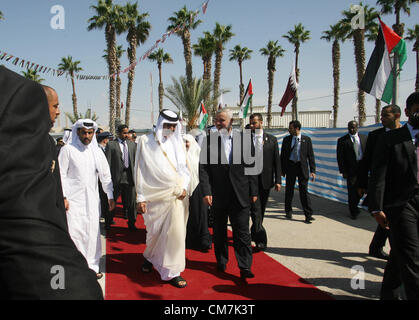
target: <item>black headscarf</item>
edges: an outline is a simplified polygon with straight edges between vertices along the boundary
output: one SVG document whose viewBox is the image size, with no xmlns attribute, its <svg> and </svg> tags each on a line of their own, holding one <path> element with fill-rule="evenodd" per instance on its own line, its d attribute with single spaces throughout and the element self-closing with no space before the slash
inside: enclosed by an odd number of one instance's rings
<svg viewBox="0 0 419 320">
<path fill-rule="evenodd" d="M 0 67 L 0 289 L 0 299 L 103 299 L 102 292 L 97 282 L 95 272 L 89 269 L 86 261 L 74 244 L 67 230 L 66 212 L 63 206 L 62 191 L 55 175 L 57 164 L 53 138 L 49 134 L 51 123 L 46 95 L 41 85 L 35 82 L 28 80 L 4 67 Z M 65 270 L 65 289 L 53 289 L 54 266 Z"/>
</svg>

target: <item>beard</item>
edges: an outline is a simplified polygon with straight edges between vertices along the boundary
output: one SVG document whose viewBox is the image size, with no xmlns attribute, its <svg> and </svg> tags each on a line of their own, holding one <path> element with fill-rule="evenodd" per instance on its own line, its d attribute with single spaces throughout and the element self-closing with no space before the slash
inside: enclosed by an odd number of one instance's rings
<svg viewBox="0 0 419 320">
<path fill-rule="evenodd" d="M 88 145 L 91 143 L 91 140 L 87 138 L 85 138 L 81 140 L 82 143 L 87 146 Z"/>
<path fill-rule="evenodd" d="M 168 139 L 169 138 L 172 136 L 173 136 L 174 132 L 170 129 L 163 129 L 162 131 L 162 135 Z"/>
</svg>

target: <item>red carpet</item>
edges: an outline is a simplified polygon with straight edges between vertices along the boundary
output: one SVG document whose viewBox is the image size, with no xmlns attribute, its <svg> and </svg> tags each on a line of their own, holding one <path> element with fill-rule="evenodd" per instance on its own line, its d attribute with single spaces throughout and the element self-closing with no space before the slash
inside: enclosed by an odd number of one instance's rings
<svg viewBox="0 0 419 320">
<path fill-rule="evenodd" d="M 144 260 L 142 253 L 145 248 L 145 229 L 142 216 L 138 216 L 136 225 L 139 230 L 132 232 L 128 230 L 126 219 L 115 217 L 116 224 L 107 231 L 106 252 L 106 300 L 128 300 L 141 299 L 164 300 L 284 300 L 327 300 L 332 298 L 327 294 L 308 283 L 263 252 L 255 253 L 253 257 L 252 271 L 255 275 L 254 279 L 249 279 L 247 284 L 243 283 L 240 277 L 230 235 L 229 264 L 228 262 L 226 273 L 221 273 L 216 270 L 216 262 L 213 249 L 207 253 L 191 250 L 186 250 L 186 268 L 182 275 L 188 282 L 187 288 L 180 289 L 166 283 L 161 280 L 157 271 L 147 274 L 142 273 L 140 269 Z"/>
</svg>

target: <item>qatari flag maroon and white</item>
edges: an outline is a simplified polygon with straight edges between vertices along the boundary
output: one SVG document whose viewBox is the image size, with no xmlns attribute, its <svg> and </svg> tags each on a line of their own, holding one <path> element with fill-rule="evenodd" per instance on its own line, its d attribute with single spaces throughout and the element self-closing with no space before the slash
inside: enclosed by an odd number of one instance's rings
<svg viewBox="0 0 419 320">
<path fill-rule="evenodd" d="M 282 117 L 285 111 L 286 107 L 289 103 L 295 96 L 297 90 L 298 84 L 296 79 L 295 66 L 296 65 L 293 65 L 289 78 L 287 86 L 282 98 L 279 104 L 280 107 L 282 107 L 281 113 L 281 117 Z"/>
</svg>

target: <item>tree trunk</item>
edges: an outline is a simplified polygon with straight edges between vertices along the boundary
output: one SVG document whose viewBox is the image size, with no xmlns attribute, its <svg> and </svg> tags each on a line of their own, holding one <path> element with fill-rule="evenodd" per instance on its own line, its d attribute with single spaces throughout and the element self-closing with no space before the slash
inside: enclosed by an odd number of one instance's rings
<svg viewBox="0 0 419 320">
<path fill-rule="evenodd" d="M 121 79 L 118 73 L 116 83 L 116 122 L 119 124 L 117 125 L 121 124 Z M 120 69 L 120 65 L 119 60 L 118 58 L 117 65 L 117 71 L 119 74 Z"/>
<path fill-rule="evenodd" d="M 297 90 L 294 97 L 292 101 L 292 119 L 297 121 L 298 117 L 297 103 L 298 99 L 298 90 Z M 296 80 L 298 84 L 299 82 L 299 75 L 298 62 L 299 48 L 298 43 L 295 48 L 296 57 L 295 58 L 295 66 Z"/>
<path fill-rule="evenodd" d="M 404 24 L 400 23 L 400 8 L 396 2 L 395 7 L 396 21 L 395 25 L 392 26 L 394 31 L 401 37 L 403 37 L 404 31 Z"/>
<path fill-rule="evenodd" d="M 381 111 L 381 100 L 377 99 L 376 98 L 375 114 L 375 122 L 376 124 L 380 123 Z"/>
<path fill-rule="evenodd" d="M 272 115 L 272 98 L 273 90 L 274 74 L 275 60 L 271 57 L 269 57 L 268 60 L 268 112 L 267 117 L 268 129 L 272 128 L 271 127 Z"/>
<path fill-rule="evenodd" d="M 339 69 L 340 61 L 340 46 L 338 40 L 333 41 L 332 52 L 333 69 L 334 91 L 334 95 L 333 116 L 333 127 L 336 128 L 337 126 L 338 115 L 339 105 L 340 75 L 340 67 Z"/>
<path fill-rule="evenodd" d="M 192 67 L 192 56 L 190 38 L 190 33 L 188 29 L 185 29 L 182 35 L 182 40 L 184 48 L 184 55 L 186 67 L 186 77 L 189 88 L 190 87 L 192 83 L 192 74 L 193 76 Z"/>
<path fill-rule="evenodd" d="M 203 76 L 204 81 L 210 81 L 211 79 L 212 60 L 212 56 L 205 59 L 205 72 Z M 210 108 L 209 104 L 210 98 L 210 91 L 209 91 L 204 98 L 204 104 L 205 108 Z M 210 111 L 209 116 L 211 116 L 211 112 Z"/>
<path fill-rule="evenodd" d="M 240 91 L 239 103 L 241 103 L 243 98 L 244 93 L 244 89 L 242 73 L 242 61 L 239 61 L 240 80 L 239 91 L 240 89 L 239 93 Z"/>
<path fill-rule="evenodd" d="M 365 59 L 364 36 L 364 30 L 358 29 L 354 32 L 354 46 L 355 58 L 357 70 L 357 84 L 358 88 L 361 81 L 364 75 L 365 69 Z M 358 104 L 359 126 L 363 127 L 366 119 L 365 100 L 365 93 L 362 89 L 358 89 Z"/>
<path fill-rule="evenodd" d="M 205 80 L 207 69 L 207 64 L 205 58 L 202 58 L 203 68 L 203 77 L 202 75 L 203 80 Z"/>
<path fill-rule="evenodd" d="M 128 127 L 129 126 L 130 118 L 130 112 L 131 100 L 133 85 L 135 74 L 135 68 L 132 68 L 128 73 L 128 79 L 127 92 L 125 110 L 125 123 Z M 129 42 L 130 46 L 129 46 L 127 51 L 130 64 L 130 65 L 135 62 L 136 58 L 136 52 L 137 42 L 136 37 L 132 35 Z"/>
<path fill-rule="evenodd" d="M 221 72 L 221 66 L 223 51 L 222 46 L 221 48 L 217 48 L 215 58 L 215 66 L 214 75 L 213 96 L 214 100 L 213 107 L 211 111 L 212 116 L 215 116 L 215 114 L 217 110 L 217 104 L 219 93 L 220 78 Z"/>
<path fill-rule="evenodd" d="M 163 109 L 163 99 L 164 91 L 162 79 L 162 64 L 160 63 L 158 63 L 159 77 L 159 85 L 158 89 L 159 95 L 159 111 L 160 113 Z"/>
<path fill-rule="evenodd" d="M 74 116 L 75 116 L 77 120 L 78 116 L 77 99 L 75 89 L 75 85 L 74 76 L 72 73 L 71 77 L 73 93 L 72 95 L 73 109 Z"/>
<path fill-rule="evenodd" d="M 109 25 L 107 25 L 106 30 L 106 34 L 108 50 L 108 66 L 110 75 L 114 74 L 116 71 L 115 59 L 116 55 L 116 47 L 115 49 L 116 39 L 115 30 Z M 109 83 L 109 124 L 110 132 L 115 135 L 115 77 L 111 76 Z"/>
</svg>

